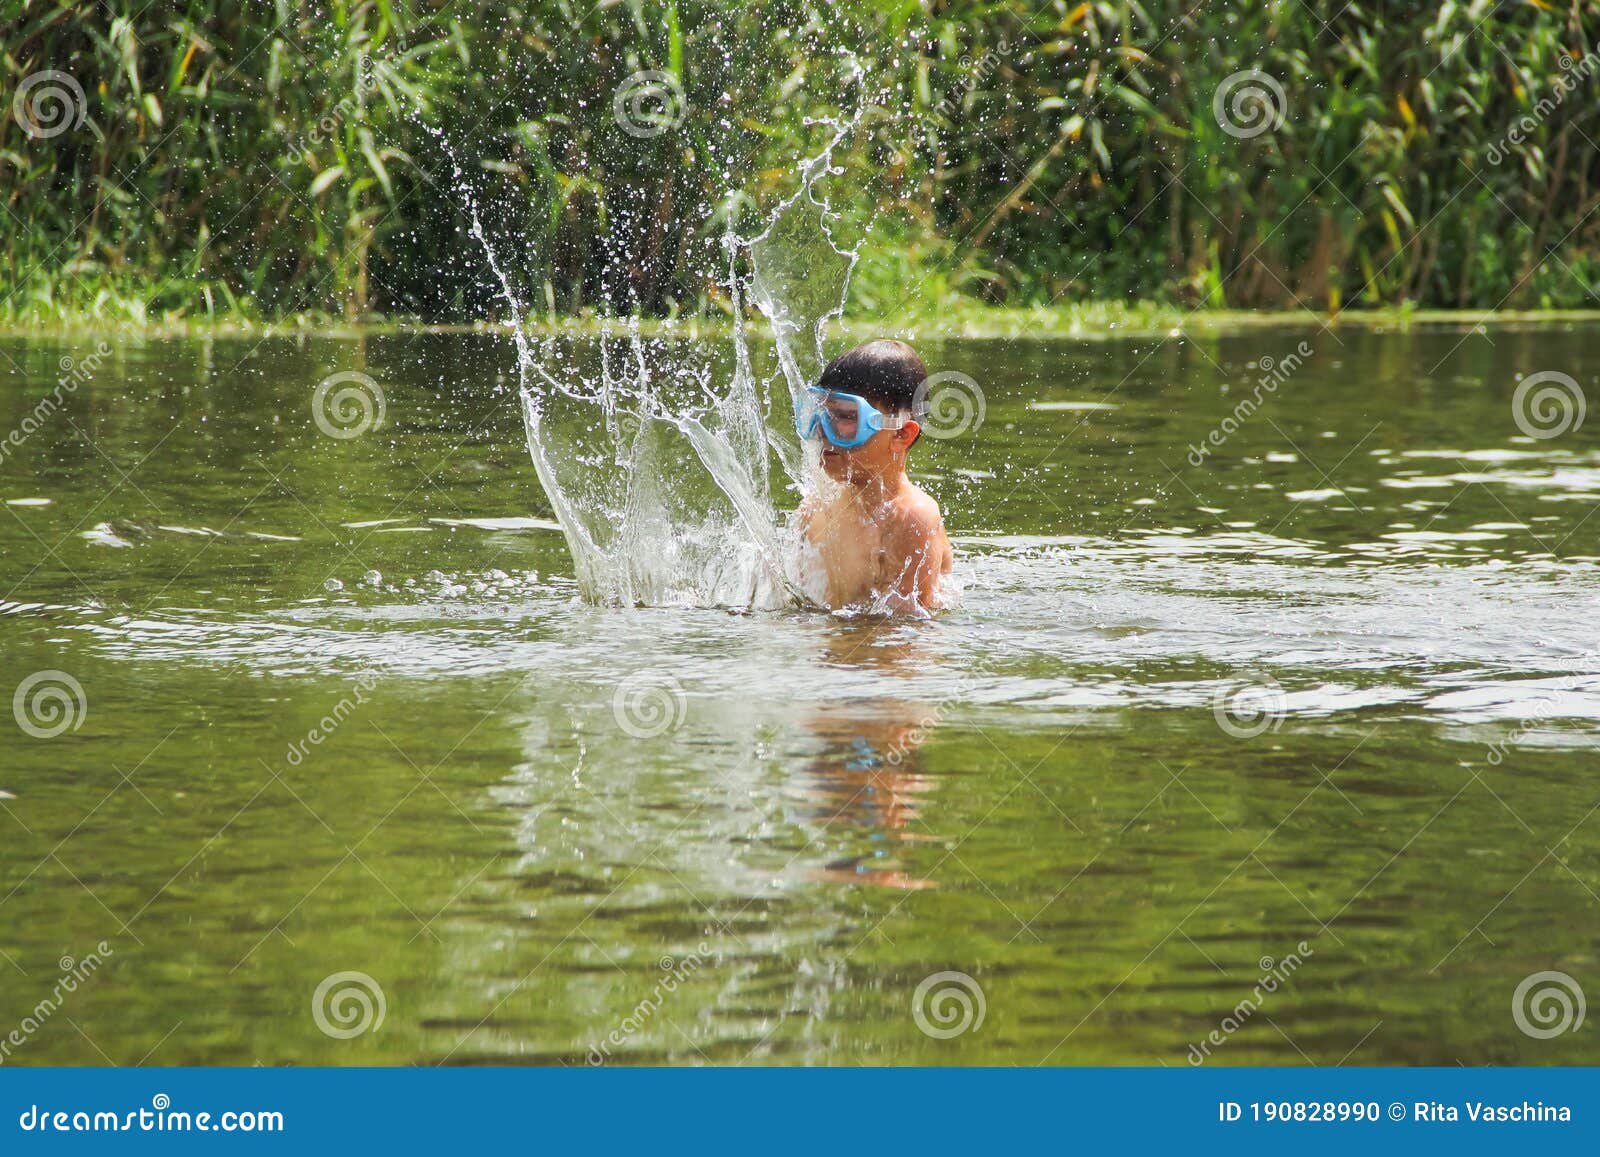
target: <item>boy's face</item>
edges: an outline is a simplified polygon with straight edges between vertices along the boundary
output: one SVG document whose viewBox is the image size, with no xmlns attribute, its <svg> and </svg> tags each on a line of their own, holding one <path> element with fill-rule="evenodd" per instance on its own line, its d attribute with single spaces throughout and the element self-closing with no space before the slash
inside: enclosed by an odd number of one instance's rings
<svg viewBox="0 0 1600 1157">
<path fill-rule="evenodd" d="M 920 429 L 917 423 L 904 413 L 891 413 L 902 423 L 898 429 L 882 429 L 863 444 L 851 449 L 842 449 L 823 439 L 821 463 L 825 474 L 834 481 L 848 485 L 861 485 L 903 470 L 906 454 Z M 853 436 L 855 427 L 841 424 L 835 416 L 836 426 L 843 437 Z"/>
</svg>

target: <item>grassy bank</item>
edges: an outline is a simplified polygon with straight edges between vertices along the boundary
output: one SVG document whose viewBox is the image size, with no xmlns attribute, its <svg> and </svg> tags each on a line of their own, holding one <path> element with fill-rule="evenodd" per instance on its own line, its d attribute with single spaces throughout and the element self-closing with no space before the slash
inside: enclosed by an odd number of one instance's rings
<svg viewBox="0 0 1600 1157">
<path fill-rule="evenodd" d="M 878 240 L 853 289 L 858 315 L 923 320 L 980 303 L 1013 309 L 1110 300 L 1161 302 L 1173 309 L 1570 308 L 1600 305 L 1600 62 L 1596 3 L 1312 6 L 1293 0 L 1251 6 L 1018 0 L 779 0 L 763 6 L 712 0 L 570 5 L 562 0 L 432 2 L 8 0 L 0 161 L 0 321 L 21 325 L 218 323 L 224 319 L 413 317 L 432 322 L 469 321 L 495 313 L 495 286 L 467 233 L 469 199 L 504 250 L 509 274 L 541 311 L 713 315 L 727 307 L 715 288 L 721 230 L 757 221 L 831 132 L 826 120 L 860 110 L 860 127 L 836 156 L 835 207 Z"/>
<path fill-rule="evenodd" d="M 1108 340 L 1175 336 L 1204 337 L 1274 329 L 1374 329 L 1403 331 L 1415 327 L 1519 327 L 1600 324 L 1600 310 L 1434 310 L 1403 307 L 1342 310 L 1336 313 L 1305 310 L 1184 309 L 1151 303 L 1083 302 L 1050 306 L 1014 308 L 968 304 L 934 321 L 915 315 L 877 319 L 856 317 L 844 319 L 835 330 L 839 337 L 862 340 L 887 334 L 914 340 L 1028 340 L 1049 339 Z M 304 335 L 353 338 L 381 333 L 507 333 L 511 323 L 505 320 L 447 323 L 370 315 L 357 321 L 309 312 L 267 321 L 244 314 L 162 318 L 76 314 L 48 321 L 0 323 L 0 338 L 79 339 L 89 337 L 134 340 L 198 337 L 237 338 Z M 675 319 L 643 318 L 638 324 L 646 337 L 715 338 L 728 334 L 734 323 L 726 317 L 690 317 Z M 578 316 L 530 316 L 522 321 L 525 332 L 541 335 L 590 336 L 616 330 L 617 324 L 592 313 Z M 763 319 L 747 318 L 745 331 L 760 339 L 769 332 Z"/>
</svg>

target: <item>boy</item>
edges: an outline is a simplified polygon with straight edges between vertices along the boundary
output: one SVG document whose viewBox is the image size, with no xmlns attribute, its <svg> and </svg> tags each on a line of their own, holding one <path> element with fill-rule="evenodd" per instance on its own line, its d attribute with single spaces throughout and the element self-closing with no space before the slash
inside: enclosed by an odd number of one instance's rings
<svg viewBox="0 0 1600 1157">
<path fill-rule="evenodd" d="M 906 456 L 920 434 L 918 389 L 929 375 L 921 359 L 908 344 L 894 340 L 877 340 L 857 347 L 830 361 L 796 416 L 801 438 L 821 440 L 821 470 L 836 485 L 805 499 L 798 513 L 800 531 L 813 554 L 818 599 L 832 609 L 860 604 L 894 612 L 924 613 L 941 606 L 939 583 L 952 566 L 952 553 L 937 503 L 905 476 Z"/>
</svg>

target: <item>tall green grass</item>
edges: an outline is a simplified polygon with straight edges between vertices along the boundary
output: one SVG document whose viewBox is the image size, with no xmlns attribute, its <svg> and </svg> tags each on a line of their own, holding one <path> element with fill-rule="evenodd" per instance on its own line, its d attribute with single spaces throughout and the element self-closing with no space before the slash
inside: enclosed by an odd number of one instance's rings
<svg viewBox="0 0 1600 1157">
<path fill-rule="evenodd" d="M 1600 62 L 1592 58 L 1600 10 L 1591 2 L 1222 4 L 979 0 L 766 3 L 525 0 L 249 0 L 1 0 L 0 317 L 13 323 L 310 315 L 465 320 L 501 312 L 469 227 L 462 179 L 533 311 L 639 310 L 658 315 L 727 311 L 717 280 L 721 227 L 794 188 L 795 161 L 820 146 L 833 116 L 864 86 L 872 104 L 832 183 L 833 202 L 868 239 L 851 300 L 855 314 L 931 320 L 981 301 L 1017 308 L 1095 300 L 1152 301 L 1183 308 L 1572 307 L 1596 305 L 1600 284 Z M 65 72 L 83 89 L 82 123 L 53 136 L 30 137 L 11 105 L 31 76 Z M 641 70 L 664 74 L 681 89 L 683 118 L 655 136 L 623 132 L 612 105 L 619 86 Z M 1230 134 L 1213 111 L 1219 85 L 1243 72 L 1275 105 L 1266 132 Z M 865 81 L 851 81 L 844 48 L 863 61 Z"/>
</svg>

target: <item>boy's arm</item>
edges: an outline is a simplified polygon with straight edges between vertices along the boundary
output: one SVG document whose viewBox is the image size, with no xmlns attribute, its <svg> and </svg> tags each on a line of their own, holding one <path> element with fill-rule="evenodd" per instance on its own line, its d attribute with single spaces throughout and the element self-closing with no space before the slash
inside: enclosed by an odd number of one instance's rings
<svg viewBox="0 0 1600 1157">
<path fill-rule="evenodd" d="M 929 502 L 926 507 L 912 508 L 896 519 L 890 539 L 890 558 L 886 560 L 894 572 L 890 577 L 890 604 L 897 610 L 934 609 L 940 605 L 939 586 L 943 574 L 950 569 L 949 550 L 938 508 Z"/>
<path fill-rule="evenodd" d="M 812 526 L 820 510 L 820 504 L 815 497 L 805 497 L 795 512 L 795 524 L 801 534 L 805 538 L 810 539 Z"/>
</svg>

